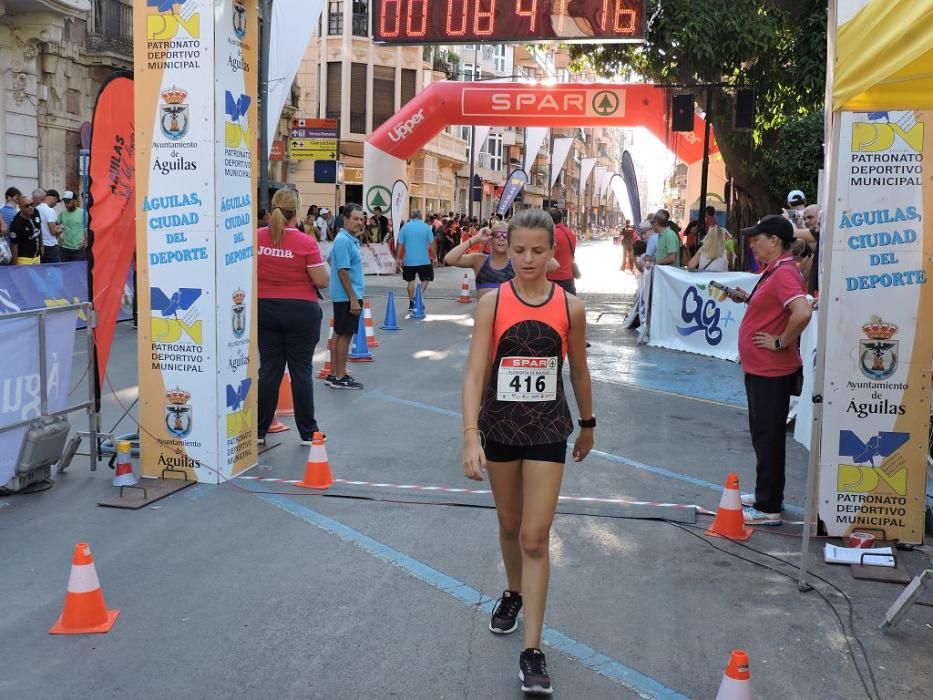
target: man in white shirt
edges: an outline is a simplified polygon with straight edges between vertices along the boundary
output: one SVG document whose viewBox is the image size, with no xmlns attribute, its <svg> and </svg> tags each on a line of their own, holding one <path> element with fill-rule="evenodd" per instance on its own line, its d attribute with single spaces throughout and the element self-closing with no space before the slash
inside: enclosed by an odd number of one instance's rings
<svg viewBox="0 0 933 700">
<path fill-rule="evenodd" d="M 38 189 L 33 192 L 33 201 L 38 203 L 36 207 L 36 216 L 38 220 L 41 232 L 42 244 L 41 263 L 57 263 L 61 261 L 59 242 L 61 233 L 61 229 L 57 221 L 57 214 L 53 208 L 60 199 L 59 193 L 53 189 L 46 191 Z"/>
<path fill-rule="evenodd" d="M 330 225 L 329 224 L 332 215 L 329 209 L 325 207 L 319 209 L 319 215 L 315 222 L 315 226 L 319 233 L 319 239 L 321 242 L 331 240 L 332 238 L 329 234 Z"/>
</svg>

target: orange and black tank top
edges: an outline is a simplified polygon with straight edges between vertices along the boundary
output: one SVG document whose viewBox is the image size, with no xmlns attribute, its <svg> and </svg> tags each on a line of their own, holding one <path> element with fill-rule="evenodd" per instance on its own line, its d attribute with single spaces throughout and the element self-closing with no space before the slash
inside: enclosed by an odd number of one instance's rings
<svg viewBox="0 0 933 700">
<path fill-rule="evenodd" d="M 562 370 L 567 348 L 570 325 L 569 306 L 565 290 L 553 283 L 548 300 L 537 306 L 529 304 L 520 299 L 510 281 L 499 286 L 493 326 L 490 378 L 484 393 L 479 416 L 479 426 L 488 440 L 514 446 L 542 445 L 565 441 L 574 430 L 563 387 Z"/>
</svg>

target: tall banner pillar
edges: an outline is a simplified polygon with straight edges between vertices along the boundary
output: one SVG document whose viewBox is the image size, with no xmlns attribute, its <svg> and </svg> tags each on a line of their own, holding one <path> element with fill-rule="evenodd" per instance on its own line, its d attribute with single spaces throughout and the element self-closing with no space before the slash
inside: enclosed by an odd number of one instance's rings
<svg viewBox="0 0 933 700">
<path fill-rule="evenodd" d="M 254 158 L 257 154 L 258 0 L 134 0 L 137 257 L 139 298 L 139 366 L 141 471 L 144 476 L 161 476 L 164 470 L 179 470 L 201 482 L 218 483 L 256 464 L 257 374 L 255 292 Z"/>
<path fill-rule="evenodd" d="M 933 157 L 933 111 L 908 111 L 870 112 L 839 111 L 834 116 L 834 178 L 831 184 L 827 244 L 832 246 L 827 285 L 821 295 L 825 324 L 825 369 L 819 459 L 819 515 L 830 536 L 845 536 L 856 530 L 869 530 L 883 538 L 923 543 L 933 337 L 929 322 L 933 311 L 933 187 L 928 170 Z"/>
</svg>

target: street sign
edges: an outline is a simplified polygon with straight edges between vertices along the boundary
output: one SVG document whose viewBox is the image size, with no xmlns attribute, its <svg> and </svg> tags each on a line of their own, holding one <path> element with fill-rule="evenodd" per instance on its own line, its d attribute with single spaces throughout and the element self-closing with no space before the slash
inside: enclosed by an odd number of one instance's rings
<svg viewBox="0 0 933 700">
<path fill-rule="evenodd" d="M 332 139 L 337 139 L 337 129 L 328 129 L 301 127 L 299 128 L 294 128 L 290 130 L 290 138 L 307 139 L 319 138 Z"/>
<path fill-rule="evenodd" d="M 337 139 L 293 139 L 290 140 L 289 150 L 292 160 L 337 160 Z"/>
<path fill-rule="evenodd" d="M 294 139 L 312 139 L 319 138 L 336 140 L 339 137 L 337 120 L 333 119 L 292 119 L 290 127 L 290 137 Z"/>
</svg>

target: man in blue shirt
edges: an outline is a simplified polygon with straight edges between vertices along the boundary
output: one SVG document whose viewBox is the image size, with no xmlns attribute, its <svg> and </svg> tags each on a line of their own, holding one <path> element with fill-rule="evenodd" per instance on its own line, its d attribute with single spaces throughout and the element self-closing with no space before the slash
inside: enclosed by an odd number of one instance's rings
<svg viewBox="0 0 933 700">
<path fill-rule="evenodd" d="M 353 203 L 345 205 L 343 213 L 343 225 L 336 237 L 329 258 L 331 273 L 329 290 L 333 303 L 334 335 L 331 353 L 332 373 L 325 379 L 325 383 L 332 388 L 343 389 L 362 389 L 363 385 L 347 375 L 346 366 L 352 336 L 357 332 L 365 288 L 360 243 L 357 237 L 363 229 L 365 217 L 362 207 Z"/>
<path fill-rule="evenodd" d="M 415 280 L 416 273 L 422 286 L 422 293 L 426 292 L 429 284 L 434 280 L 434 269 L 431 261 L 435 258 L 435 238 L 432 228 L 422 220 L 422 213 L 418 210 L 412 210 L 411 219 L 402 227 L 398 237 L 397 246 L 398 264 L 402 266 L 403 280 L 407 282 L 410 310 L 414 308 Z"/>
</svg>

